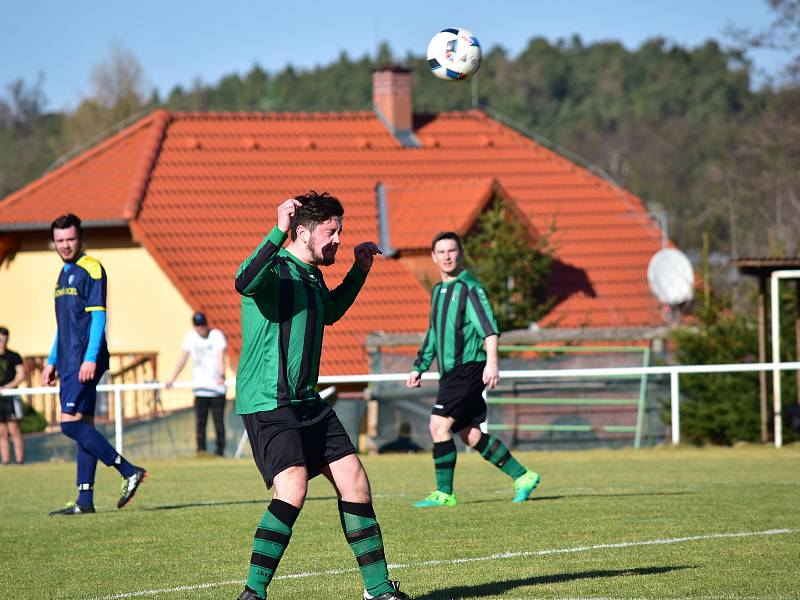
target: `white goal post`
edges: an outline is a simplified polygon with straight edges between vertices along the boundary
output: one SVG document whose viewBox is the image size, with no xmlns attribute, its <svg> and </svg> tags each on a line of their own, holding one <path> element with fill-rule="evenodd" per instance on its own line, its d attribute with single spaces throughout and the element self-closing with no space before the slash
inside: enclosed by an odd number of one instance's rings
<svg viewBox="0 0 800 600">
<path fill-rule="evenodd" d="M 773 393 L 774 431 L 774 443 L 776 448 L 780 448 L 782 444 L 782 402 L 780 370 L 778 366 L 780 362 L 780 315 L 779 292 L 779 280 L 784 279 L 800 279 L 800 270 L 780 270 L 771 272 L 771 326 Z M 800 303 L 800 297 L 796 300 Z"/>
</svg>

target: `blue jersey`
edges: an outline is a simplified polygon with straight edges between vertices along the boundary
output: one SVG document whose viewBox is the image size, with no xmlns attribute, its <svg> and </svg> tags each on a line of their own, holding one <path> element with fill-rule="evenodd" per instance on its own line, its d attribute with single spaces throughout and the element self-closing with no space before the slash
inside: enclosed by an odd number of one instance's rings
<svg viewBox="0 0 800 600">
<path fill-rule="evenodd" d="M 57 344 L 56 369 L 61 374 L 77 372 L 84 360 L 89 342 L 92 311 L 106 311 L 107 280 L 105 271 L 99 261 L 84 254 L 74 263 L 66 263 L 59 276 L 55 291 L 55 308 L 57 324 Z M 96 361 L 98 374 L 104 372 L 109 367 L 109 355 L 104 331 Z"/>
</svg>

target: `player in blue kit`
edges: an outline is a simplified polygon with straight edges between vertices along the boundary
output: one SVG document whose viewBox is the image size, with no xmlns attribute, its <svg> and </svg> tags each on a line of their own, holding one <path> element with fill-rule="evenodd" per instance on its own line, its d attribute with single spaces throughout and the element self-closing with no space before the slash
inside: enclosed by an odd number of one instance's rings
<svg viewBox="0 0 800 600">
<path fill-rule="evenodd" d="M 94 426 L 94 418 L 97 384 L 109 365 L 109 354 L 105 337 L 107 280 L 105 272 L 99 261 L 83 253 L 83 232 L 80 219 L 71 213 L 55 219 L 51 225 L 51 237 L 56 251 L 64 262 L 55 290 L 55 306 L 57 325 L 56 337 L 46 365 L 42 372 L 42 385 L 53 385 L 57 375 L 60 379 L 61 431 L 77 443 L 77 500 L 49 514 L 54 515 L 72 515 L 94 513 L 93 490 L 97 460 L 116 468 L 123 477 L 121 495 L 116 507 L 122 508 L 130 501 L 146 474 L 145 469 L 133 465 L 120 455 Z"/>
</svg>

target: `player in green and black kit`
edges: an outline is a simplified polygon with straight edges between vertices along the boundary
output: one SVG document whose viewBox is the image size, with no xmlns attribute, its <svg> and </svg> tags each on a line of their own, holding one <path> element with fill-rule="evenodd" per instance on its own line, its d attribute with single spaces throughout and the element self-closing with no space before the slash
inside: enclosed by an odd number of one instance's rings
<svg viewBox="0 0 800 600">
<path fill-rule="evenodd" d="M 432 256 L 440 271 L 441 281 L 433 287 L 429 327 L 407 381 L 407 387 L 419 387 L 422 373 L 429 368 L 435 355 L 440 375 L 438 395 L 430 418 L 429 428 L 433 439 L 433 457 L 437 489 L 414 506 L 420 507 L 456 505 L 453 483 L 457 453 L 452 433 L 458 433 L 464 443 L 478 451 L 482 457 L 500 469 L 514 480 L 515 494 L 512 502 L 524 502 L 539 483 L 540 476 L 520 465 L 500 439 L 482 432 L 478 426 L 486 419 L 487 409 L 483 396 L 484 386 L 493 390 L 499 380 L 497 352 L 499 332 L 489 301 L 481 284 L 463 267 L 461 239 L 455 232 L 443 232 L 433 237 Z"/>
<path fill-rule="evenodd" d="M 355 263 L 337 289 L 328 290 L 319 267 L 334 264 L 342 229 L 343 207 L 334 196 L 313 192 L 284 201 L 278 208 L 278 223 L 237 270 L 236 289 L 242 296 L 242 349 L 238 367 L 236 406 L 247 430 L 255 461 L 268 488 L 274 484 L 273 497 L 256 530 L 246 585 L 238 600 L 263 599 L 290 537 L 293 525 L 306 498 L 308 480 L 321 473 L 331 481 L 337 493 L 340 517 L 344 534 L 355 555 L 364 581 L 364 599 L 405 600 L 409 598 L 389 579 L 381 534 L 373 509 L 368 478 L 338 417 L 316 392 L 324 327 L 337 322 L 354 302 L 380 249 L 373 242 L 364 242 L 354 248 Z M 290 233 L 292 239 L 285 249 L 281 248 Z"/>
</svg>

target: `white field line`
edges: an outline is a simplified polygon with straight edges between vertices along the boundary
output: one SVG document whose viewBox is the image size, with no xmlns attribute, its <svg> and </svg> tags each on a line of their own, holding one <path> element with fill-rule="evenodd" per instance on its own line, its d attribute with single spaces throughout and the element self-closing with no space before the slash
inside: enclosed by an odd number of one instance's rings
<svg viewBox="0 0 800 600">
<path fill-rule="evenodd" d="M 498 553 L 486 556 L 443 560 L 431 560 L 408 563 L 389 564 L 389 569 L 400 569 L 459 564 L 498 560 L 576 553 L 597 550 L 627 548 L 645 546 L 665 545 L 708 540 L 782 535 L 800 532 L 798 528 L 783 528 L 749 532 L 718 533 L 670 538 L 661 538 L 649 540 L 633 541 L 541 550 Z M 218 587 L 244 584 L 246 580 L 230 580 L 225 581 L 122 593 L 93 598 L 89 600 L 114 600 L 214 588 Z M 347 568 L 289 574 L 276 576 L 275 579 L 295 579 L 322 576 L 338 575 L 357 571 L 357 568 Z"/>
</svg>

